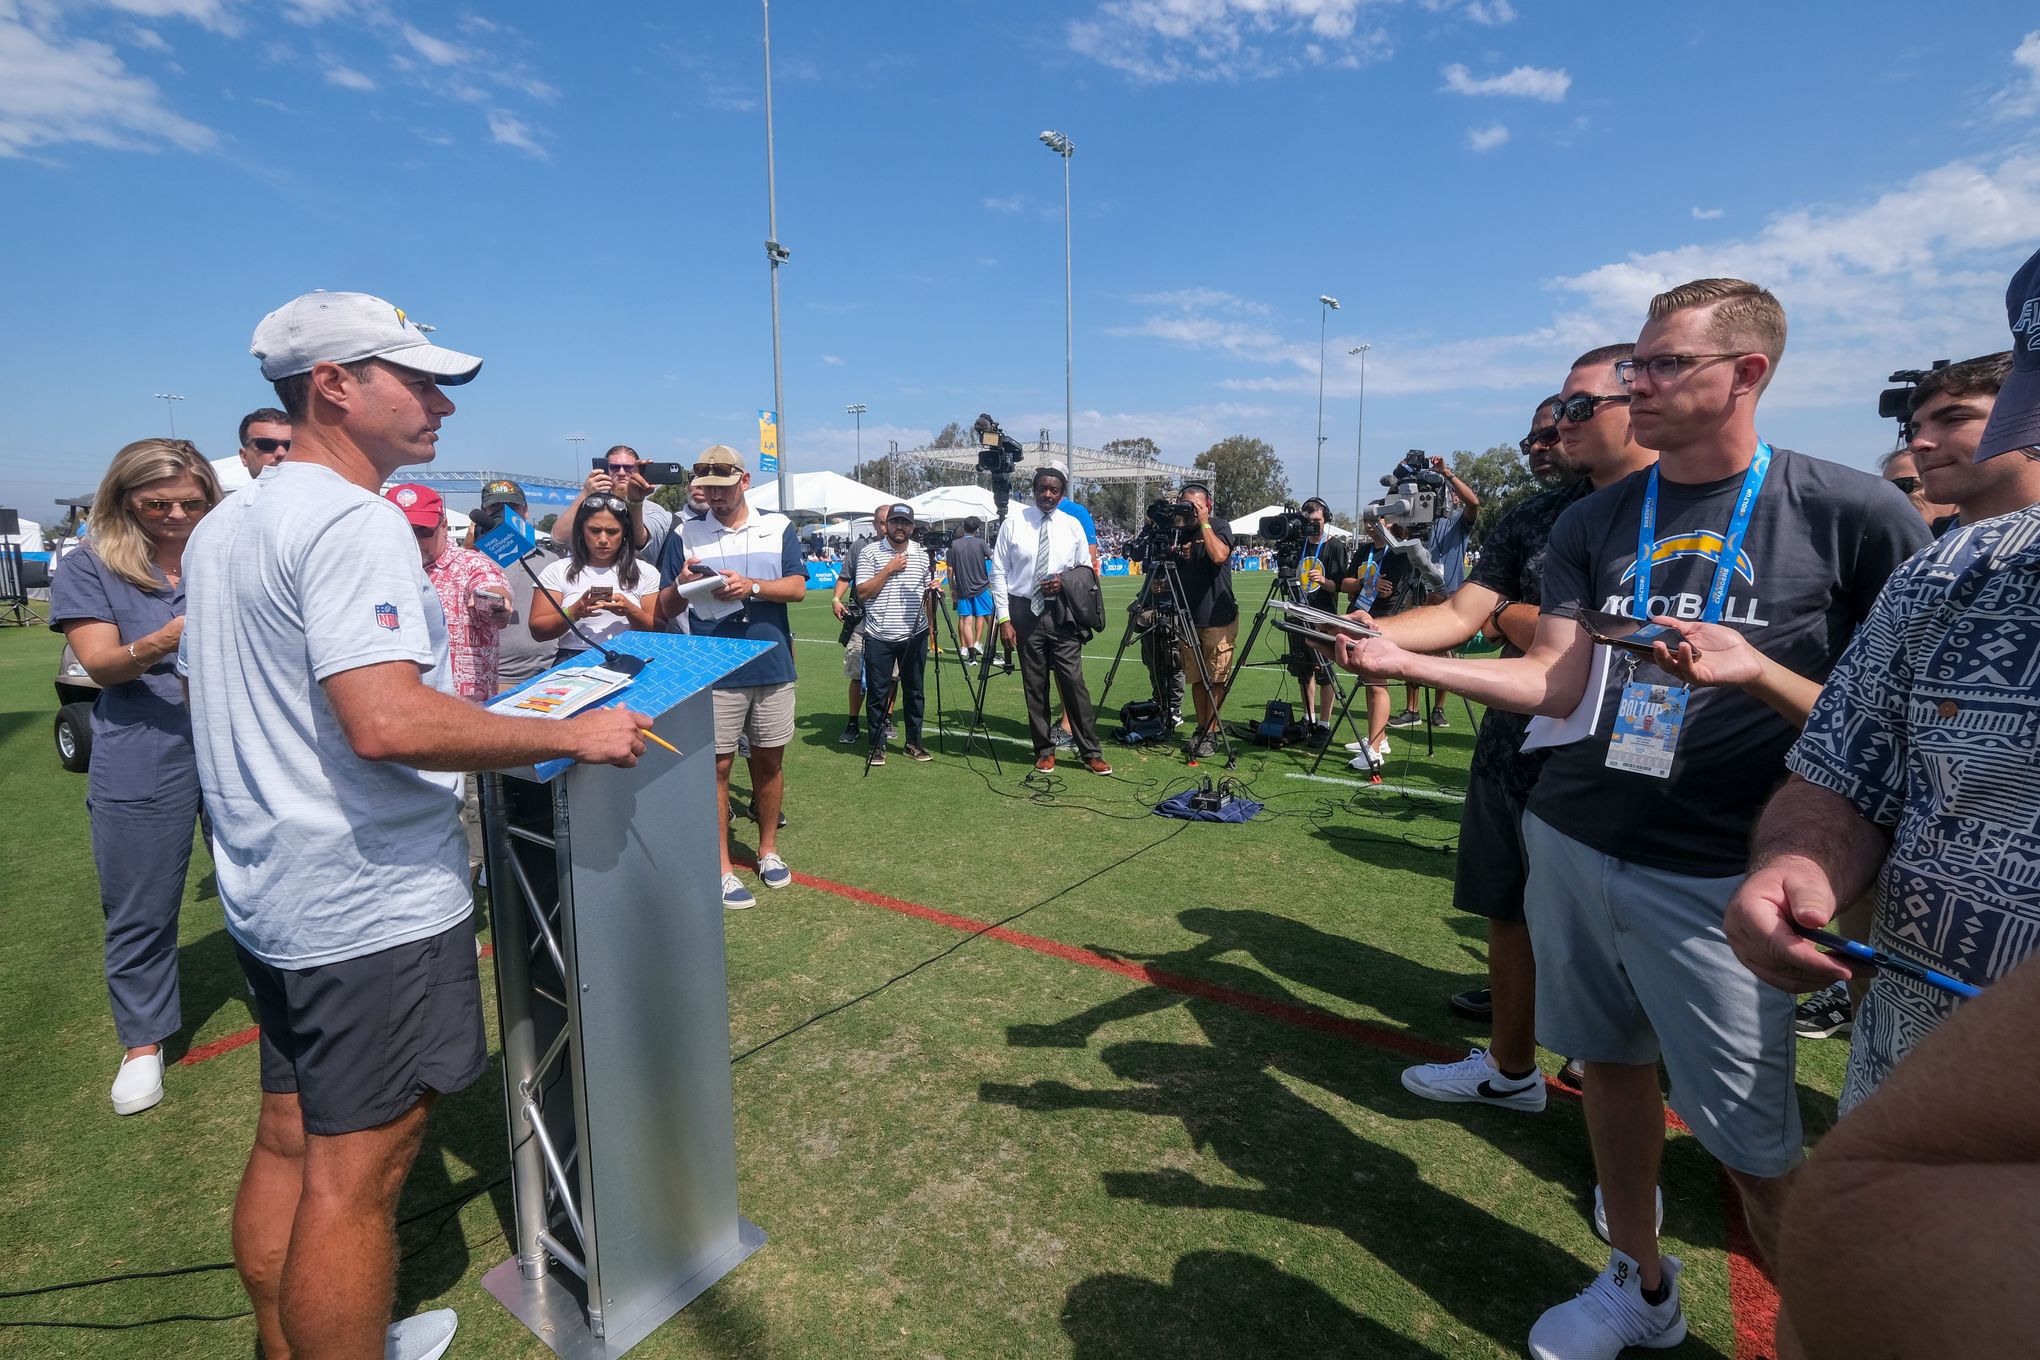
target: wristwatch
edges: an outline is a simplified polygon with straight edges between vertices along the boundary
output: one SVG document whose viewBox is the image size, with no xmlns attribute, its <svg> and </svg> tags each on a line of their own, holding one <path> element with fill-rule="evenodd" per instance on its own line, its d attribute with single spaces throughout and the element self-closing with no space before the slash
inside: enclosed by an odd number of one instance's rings
<svg viewBox="0 0 2040 1360">
<path fill-rule="evenodd" d="M 759 597 L 761 588 L 760 583 L 754 580 L 750 584 L 750 597 L 754 599 Z"/>
</svg>

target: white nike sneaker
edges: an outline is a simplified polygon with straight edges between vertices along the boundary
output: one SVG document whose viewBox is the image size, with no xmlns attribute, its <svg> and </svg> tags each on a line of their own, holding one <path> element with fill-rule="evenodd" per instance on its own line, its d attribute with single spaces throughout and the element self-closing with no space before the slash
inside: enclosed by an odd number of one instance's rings
<svg viewBox="0 0 2040 1360">
<path fill-rule="evenodd" d="M 399 1320 L 390 1325 L 386 1333 L 385 1360 L 438 1360 L 448 1349 L 457 1329 L 457 1314 L 451 1309 L 440 1309 Z"/>
<path fill-rule="evenodd" d="M 1604 1203 L 1601 1187 L 1597 1183 L 1594 1193 L 1593 1227 L 1598 1237 L 1605 1242 L 1610 1241 Z M 1655 1231 L 1661 1232 L 1664 1219 L 1664 1204 L 1661 1186 L 1656 1190 L 1655 1217 Z"/>
<path fill-rule="evenodd" d="M 1625 1348 L 1668 1349 L 1686 1338 L 1687 1326 L 1681 1307 L 1677 1279 L 1682 1266 L 1677 1257 L 1662 1257 L 1660 1263 L 1668 1290 L 1664 1301 L 1654 1306 L 1643 1301 L 1637 1263 L 1619 1250 L 1612 1251 L 1609 1266 L 1579 1295 L 1546 1311 L 1532 1328 L 1528 1347 L 1535 1360 L 1617 1360 Z"/>
<path fill-rule="evenodd" d="M 1464 1059 L 1455 1062 L 1427 1064 L 1405 1068 L 1401 1074 L 1402 1085 L 1415 1095 L 1437 1101 L 1495 1105 L 1535 1112 L 1543 1110 L 1546 1104 L 1545 1080 L 1540 1072 L 1519 1081 L 1502 1076 L 1487 1050 L 1475 1046 Z"/>
</svg>

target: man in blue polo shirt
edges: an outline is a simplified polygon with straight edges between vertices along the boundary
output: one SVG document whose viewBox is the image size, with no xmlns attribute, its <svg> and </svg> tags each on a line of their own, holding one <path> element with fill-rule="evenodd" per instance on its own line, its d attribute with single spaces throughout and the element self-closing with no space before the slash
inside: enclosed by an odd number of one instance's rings
<svg viewBox="0 0 2040 1360">
<path fill-rule="evenodd" d="M 752 907 L 756 899 L 735 874 L 728 847 L 728 787 L 740 736 L 749 740 L 748 764 L 759 831 L 758 875 L 767 888 L 785 888 L 793 879 L 775 844 L 783 794 L 783 753 L 794 731 L 796 677 L 787 605 L 805 597 L 806 566 L 795 528 L 785 515 L 753 512 L 744 497 L 751 480 L 741 452 L 718 443 L 696 457 L 690 487 L 704 490 L 710 513 L 700 518 L 681 517 L 664 545 L 659 561 L 663 588 L 655 609 L 661 620 L 687 612 L 693 634 L 770 641 L 774 648 L 715 682 L 713 689 L 718 811 L 725 833 L 721 841 L 723 905 L 730 910 Z M 677 585 L 703 578 L 709 568 L 722 580 L 708 599 L 685 603 L 678 595 Z"/>
</svg>

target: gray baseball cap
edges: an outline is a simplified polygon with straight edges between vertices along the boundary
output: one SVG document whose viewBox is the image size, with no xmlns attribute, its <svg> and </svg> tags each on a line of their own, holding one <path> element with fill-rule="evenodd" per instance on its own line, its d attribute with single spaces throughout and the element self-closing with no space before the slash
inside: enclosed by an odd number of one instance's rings
<svg viewBox="0 0 2040 1360">
<path fill-rule="evenodd" d="M 250 352 L 261 361 L 262 376 L 271 382 L 309 372 L 317 362 L 352 363 L 374 358 L 433 377 L 440 385 L 459 385 L 474 379 L 484 360 L 433 344 L 401 308 L 366 293 L 315 291 L 301 295 L 263 318 L 254 331 Z"/>
</svg>

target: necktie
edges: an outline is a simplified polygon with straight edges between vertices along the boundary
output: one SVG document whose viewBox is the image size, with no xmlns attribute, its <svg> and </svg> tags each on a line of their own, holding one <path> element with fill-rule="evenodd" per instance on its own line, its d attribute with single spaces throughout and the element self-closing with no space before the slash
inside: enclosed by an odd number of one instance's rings
<svg viewBox="0 0 2040 1360">
<path fill-rule="evenodd" d="M 1037 610 L 1041 609 L 1043 596 L 1042 583 L 1049 574 L 1050 554 L 1050 527 L 1049 515 L 1043 514 L 1039 525 L 1035 558 L 1034 584 L 1031 596 L 1032 602 Z"/>
</svg>

